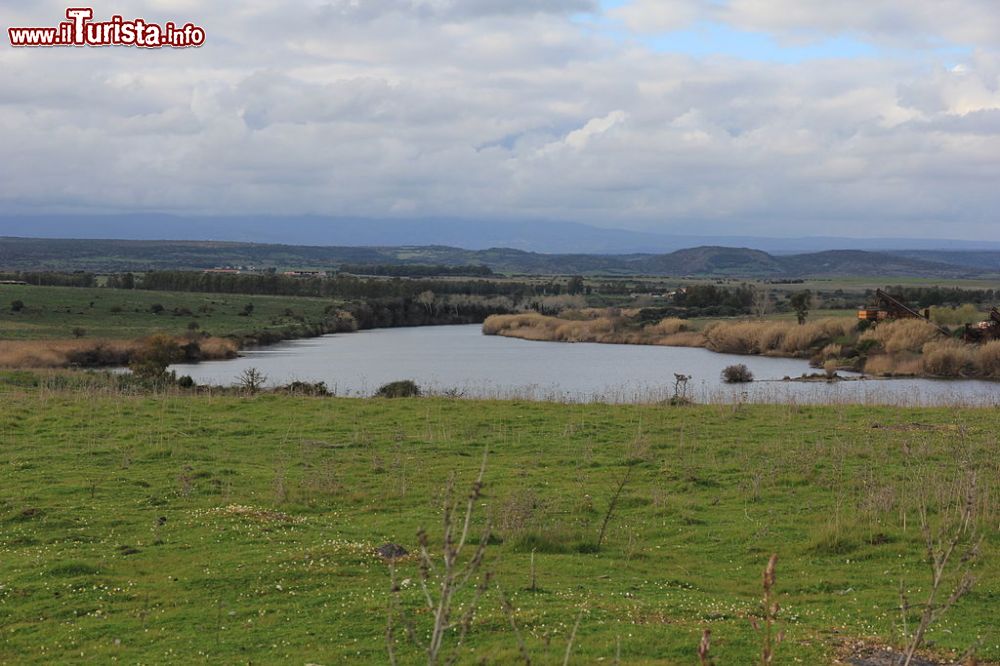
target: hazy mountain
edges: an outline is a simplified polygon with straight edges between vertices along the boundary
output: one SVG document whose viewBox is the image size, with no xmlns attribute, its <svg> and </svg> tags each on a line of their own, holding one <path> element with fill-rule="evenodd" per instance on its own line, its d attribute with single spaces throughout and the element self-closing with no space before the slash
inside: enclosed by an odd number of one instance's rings
<svg viewBox="0 0 1000 666">
<path fill-rule="evenodd" d="M 943 250 L 904 250 L 902 251 L 892 251 L 891 254 L 908 258 L 960 265 L 1000 274 L 1000 252 L 992 251 L 965 251 Z"/>
<path fill-rule="evenodd" d="M 883 250 L 1000 250 L 1000 242 L 929 239 L 860 239 L 829 237 L 782 238 L 742 236 L 673 235 L 604 228 L 570 222 L 548 221 L 490 221 L 444 218 L 399 220 L 292 216 L 188 217 L 154 214 L 83 216 L 78 215 L 0 216 L 0 236 L 30 237 L 147 240 L 206 240 L 317 246 L 420 246 L 439 245 L 477 250 L 499 247 L 546 253 L 613 254 L 644 253 L 664 253 L 700 246 L 748 247 L 776 254 L 810 252 L 836 249 Z"/>
<path fill-rule="evenodd" d="M 534 274 L 597 274 L 756 277 L 853 276 L 890 277 L 977 277 L 997 271 L 981 267 L 990 263 L 978 253 L 971 265 L 930 261 L 893 254 L 848 250 L 776 256 L 756 249 L 709 246 L 686 249 L 664 254 L 544 254 L 508 248 L 473 250 L 442 246 L 366 247 L 323 247 L 200 241 L 161 241 L 0 238 L 0 270 L 82 270 L 99 272 L 186 269 L 195 270 L 227 265 L 285 269 L 291 268 L 334 269 L 343 264 L 484 265 L 498 272 Z M 965 253 L 953 253 L 954 260 L 959 262 Z M 995 261 L 1000 262 L 1000 252 L 996 253 Z"/>
</svg>

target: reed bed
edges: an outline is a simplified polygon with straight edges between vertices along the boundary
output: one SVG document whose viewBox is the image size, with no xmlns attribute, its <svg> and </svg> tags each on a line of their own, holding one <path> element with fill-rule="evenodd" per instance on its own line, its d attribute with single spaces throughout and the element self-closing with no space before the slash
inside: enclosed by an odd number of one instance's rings
<svg viewBox="0 0 1000 666">
<path fill-rule="evenodd" d="M 849 319 L 828 318 L 800 325 L 790 321 L 757 321 L 721 322 L 708 326 L 704 331 L 707 349 L 721 353 L 770 354 L 792 356 L 811 355 L 819 345 L 825 342 L 829 343 L 850 335 L 856 323 Z"/>
<path fill-rule="evenodd" d="M 588 311 L 573 319 L 530 313 L 492 316 L 483 325 L 483 333 L 539 341 L 580 342 L 700 347 L 719 353 L 810 358 L 816 366 L 834 370 L 846 368 L 884 377 L 904 376 L 942 378 L 967 378 L 1000 379 L 1000 340 L 974 345 L 943 337 L 939 329 L 925 321 L 913 319 L 884 322 L 858 335 L 855 320 L 847 318 L 827 318 L 800 325 L 793 321 L 753 320 L 712 322 L 700 330 L 693 330 L 688 321 L 669 317 L 656 323 L 639 326 L 625 314 L 611 315 Z M 849 362 L 843 358 L 848 353 L 856 355 Z M 857 349 L 865 349 L 859 357 Z"/>
<path fill-rule="evenodd" d="M 579 318 L 555 317 L 532 312 L 512 315 L 493 315 L 483 323 L 483 333 L 487 335 L 499 335 L 537 341 L 575 342 L 704 347 L 704 340 L 699 332 L 690 330 L 688 323 L 681 319 L 673 318 L 664 319 L 654 324 L 638 327 L 630 325 L 627 315 L 595 316 L 594 311 L 580 311 Z"/>
<path fill-rule="evenodd" d="M 147 346 L 146 339 L 127 340 L 105 339 L 74 339 L 70 340 L 10 340 L 0 341 L 0 367 L 11 368 L 66 368 L 75 366 L 102 367 L 125 366 Z M 200 358 L 207 360 L 225 359 L 234 357 L 240 345 L 231 338 L 209 337 L 196 339 Z M 175 338 L 176 342 L 182 346 L 192 342 L 185 338 Z"/>
<path fill-rule="evenodd" d="M 916 319 L 902 319 L 894 321 L 883 322 L 861 334 L 859 342 L 873 341 L 877 343 L 888 353 L 907 352 L 919 353 L 927 343 L 940 339 L 942 334 L 936 327 L 922 320 Z"/>
<path fill-rule="evenodd" d="M 818 344 L 851 335 L 855 324 L 854 320 L 830 318 L 801 325 L 788 321 L 737 321 L 713 322 L 700 331 L 693 330 L 687 321 L 676 318 L 667 318 L 653 324 L 637 327 L 624 317 L 604 316 L 579 320 L 547 316 L 536 313 L 523 313 L 514 315 L 499 315 L 488 318 L 483 326 L 484 334 L 505 336 L 538 341 L 580 342 L 699 347 L 722 353 L 751 354 L 770 354 L 796 356 L 811 353 Z"/>
</svg>

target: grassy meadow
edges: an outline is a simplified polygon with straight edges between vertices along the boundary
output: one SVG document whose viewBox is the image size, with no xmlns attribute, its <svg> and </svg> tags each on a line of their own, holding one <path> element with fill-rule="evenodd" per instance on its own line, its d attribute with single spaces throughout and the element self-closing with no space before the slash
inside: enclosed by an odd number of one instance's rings
<svg viewBox="0 0 1000 666">
<path fill-rule="evenodd" d="M 863 643 L 901 646 L 900 585 L 912 599 L 905 626 L 912 632 L 930 581 L 918 512 L 925 505 L 932 525 L 951 520 L 964 495 L 955 484 L 975 469 L 974 522 L 985 536 L 974 572 L 979 581 L 927 633 L 930 654 L 952 655 L 976 644 L 982 663 L 1000 662 L 1000 586 L 997 440 L 1000 412 L 982 409 L 905 409 L 841 406 L 617 406 L 431 399 L 381 400 L 166 393 L 129 397 L 106 392 L 20 388 L 20 373 L 0 378 L 0 662 L 257 663 L 387 663 L 386 621 L 390 600 L 390 568 L 373 551 L 387 541 L 418 551 L 418 529 L 427 529 L 430 551 L 441 553 L 442 493 L 451 474 L 463 498 L 488 450 L 483 492 L 474 505 L 472 535 L 489 519 L 493 527 L 480 568 L 456 597 L 456 616 L 465 612 L 484 573 L 492 576 L 479 598 L 457 663 L 518 663 L 519 635 L 534 664 L 562 664 L 577 619 L 570 663 L 662 664 L 693 664 L 703 628 L 711 629 L 715 664 L 752 664 L 761 647 L 749 618 L 760 615 L 761 573 L 771 553 L 777 553 L 777 628 L 786 632 L 773 663 L 829 664 Z M 422 604 L 420 559 L 411 555 L 396 562 L 398 663 L 427 663 L 419 647 L 434 623 Z M 447 653 L 463 633 L 457 628 L 443 636 Z M 957 564 L 947 570 L 948 585 L 961 573 Z"/>
<path fill-rule="evenodd" d="M 151 291 L 118 289 L 9 285 L 0 285 L 0 340 L 38 340 L 69 339 L 77 337 L 74 328 L 82 332 L 82 338 L 135 339 L 159 332 L 175 335 L 185 335 L 193 322 L 202 331 L 218 336 L 241 335 L 264 330 L 273 330 L 295 325 L 302 320 L 322 321 L 332 300 L 320 298 Z M 10 305 L 17 300 L 23 302 L 23 309 L 14 313 Z M 253 304 L 252 313 L 244 316 L 246 305 Z"/>
</svg>

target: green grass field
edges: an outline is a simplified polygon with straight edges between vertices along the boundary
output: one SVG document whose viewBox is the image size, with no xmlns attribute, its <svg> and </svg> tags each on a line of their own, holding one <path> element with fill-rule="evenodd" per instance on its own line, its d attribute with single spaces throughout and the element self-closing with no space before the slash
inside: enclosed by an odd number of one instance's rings
<svg viewBox="0 0 1000 666">
<path fill-rule="evenodd" d="M 197 323 L 201 331 L 220 336 L 283 328 L 298 323 L 300 316 L 309 321 L 323 321 L 325 308 L 335 302 L 329 299 L 299 297 L 145 291 L 98 288 L 44 287 L 16 285 L 0 285 L 0 339 L 72 339 L 74 328 L 82 328 L 86 338 L 134 339 L 156 332 L 179 334 L 186 332 L 191 321 Z M 15 300 L 23 301 L 24 310 L 12 313 L 10 305 Z M 239 315 L 249 302 L 254 306 L 251 316 Z M 152 311 L 154 304 L 164 307 L 158 315 Z"/>
<path fill-rule="evenodd" d="M 1000 416 L 996 410 L 721 405 L 686 407 L 574 405 L 429 399 L 381 400 L 191 395 L 132 396 L 22 389 L 0 385 L 0 662 L 257 663 L 386 663 L 385 625 L 391 577 L 372 549 L 389 540 L 415 551 L 418 529 L 426 527 L 435 546 L 441 535 L 441 491 L 451 473 L 464 493 L 488 447 L 486 481 L 473 532 L 489 515 L 496 529 L 483 564 L 513 603 L 513 616 L 536 663 L 561 663 L 573 624 L 583 608 L 571 663 L 613 663 L 618 643 L 624 664 L 693 664 L 702 628 L 711 628 L 716 664 L 751 664 L 758 640 L 747 618 L 759 609 L 761 571 L 772 551 L 778 553 L 779 625 L 787 634 L 774 663 L 826 664 L 852 639 L 900 644 L 900 581 L 918 602 L 930 581 L 916 518 L 919 500 L 929 497 L 932 520 L 940 520 L 962 461 L 977 470 L 985 540 L 976 585 L 927 634 L 933 652 L 948 654 L 981 640 L 979 655 L 988 662 L 1000 660 L 1000 603 L 997 438 Z M 458 663 L 516 663 L 518 646 L 492 584 L 481 599 Z M 397 577 L 418 638 L 430 631 L 431 619 L 420 608 L 419 562 L 409 557 L 398 564 Z M 593 546 L 616 485 L 632 469 L 599 552 Z M 403 635 L 398 648 L 400 663 L 427 662 Z M 531 549 L 536 549 L 537 591 L 528 591 Z"/>
</svg>

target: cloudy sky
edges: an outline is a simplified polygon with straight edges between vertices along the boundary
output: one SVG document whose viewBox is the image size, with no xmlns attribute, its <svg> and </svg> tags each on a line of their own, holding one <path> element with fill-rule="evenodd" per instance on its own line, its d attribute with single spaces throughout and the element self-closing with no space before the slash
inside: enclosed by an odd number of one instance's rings
<svg viewBox="0 0 1000 666">
<path fill-rule="evenodd" d="M 281 2 L 274 0 L 117 0 L 96 8 L 96 19 L 116 13 L 158 22 L 194 22 L 205 27 L 208 42 L 200 49 L 71 48 L 11 49 L 5 34 L 0 52 L 0 212 L 164 212 L 182 214 L 316 214 L 340 216 L 566 220 L 659 232 L 984 238 L 1000 240 L 1000 17 L 995 0 L 518 0 L 340 0 Z M 40 0 L 5 0 L 0 13 L 5 27 L 55 25 L 63 18 L 66 4 Z"/>
</svg>

